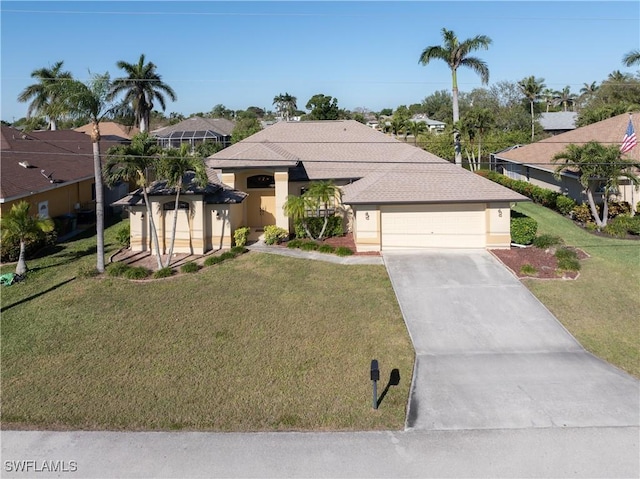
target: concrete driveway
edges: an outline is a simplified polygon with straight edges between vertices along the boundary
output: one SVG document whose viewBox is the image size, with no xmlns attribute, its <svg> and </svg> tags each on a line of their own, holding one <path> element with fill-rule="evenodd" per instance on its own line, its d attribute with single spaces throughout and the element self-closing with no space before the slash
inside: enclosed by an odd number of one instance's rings
<svg viewBox="0 0 640 479">
<path fill-rule="evenodd" d="M 557 320 L 497 259 L 485 250 L 443 251 L 385 253 L 383 257 L 417 354 L 406 429 L 425 430 L 489 429 L 567 427 L 638 426 L 640 422 L 640 384 L 636 379 L 585 351 Z"/>
</svg>

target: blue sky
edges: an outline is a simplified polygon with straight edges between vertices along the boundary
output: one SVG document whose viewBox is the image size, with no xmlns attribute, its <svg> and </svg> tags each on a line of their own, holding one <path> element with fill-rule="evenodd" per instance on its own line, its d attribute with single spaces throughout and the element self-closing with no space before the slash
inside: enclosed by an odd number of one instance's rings
<svg viewBox="0 0 640 479">
<path fill-rule="evenodd" d="M 113 79 L 123 73 L 115 67 L 118 60 L 135 63 L 141 53 L 157 65 L 157 72 L 178 94 L 178 102 L 168 102 L 165 114 L 207 112 L 220 103 L 233 110 L 255 106 L 271 110 L 274 96 L 287 92 L 295 96 L 301 110 L 313 95 L 320 93 L 337 98 L 340 109 L 366 108 L 373 111 L 418 103 L 435 91 L 451 88 L 450 71 L 442 61 L 421 66 L 417 61 L 424 47 L 442 44 L 441 28 L 453 30 L 461 40 L 483 33 L 494 41 L 489 50 L 475 53 L 489 64 L 490 82 L 517 81 L 529 75 L 544 78 L 547 86 L 558 91 L 568 84 L 577 94 L 584 83 L 603 81 L 611 71 L 637 72 L 622 65 L 621 57 L 630 50 L 640 48 L 640 1 L 536 2 L 514 1 L 382 1 L 366 2 L 318 1 L 197 2 L 145 1 L 12 2 L 1 1 L 1 118 L 10 122 L 26 115 L 27 104 L 16 102 L 20 92 L 31 83 L 30 72 L 61 60 L 77 79 L 87 79 L 90 73 L 110 72 Z M 479 78 L 471 70 L 459 70 L 459 90 L 468 91 L 481 86 Z"/>
</svg>

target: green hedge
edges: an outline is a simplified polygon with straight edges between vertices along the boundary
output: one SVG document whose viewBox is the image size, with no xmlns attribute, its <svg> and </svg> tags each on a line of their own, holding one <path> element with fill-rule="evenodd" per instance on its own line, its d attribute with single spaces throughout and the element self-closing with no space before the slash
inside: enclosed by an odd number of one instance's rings
<svg viewBox="0 0 640 479">
<path fill-rule="evenodd" d="M 527 245 L 532 244 L 536 236 L 538 224 L 536 220 L 525 215 L 512 211 L 511 216 L 510 229 L 512 242 L 523 245 Z"/>
<path fill-rule="evenodd" d="M 324 238 L 339 236 L 344 235 L 343 222 L 343 218 L 340 216 L 330 216 L 328 219 L 328 223 L 324 234 Z M 311 217 L 304 220 L 313 238 L 318 238 L 324 224 L 324 217 Z M 296 238 L 305 238 L 307 235 L 303 225 L 303 221 L 300 219 L 295 221 L 294 227 Z"/>
</svg>

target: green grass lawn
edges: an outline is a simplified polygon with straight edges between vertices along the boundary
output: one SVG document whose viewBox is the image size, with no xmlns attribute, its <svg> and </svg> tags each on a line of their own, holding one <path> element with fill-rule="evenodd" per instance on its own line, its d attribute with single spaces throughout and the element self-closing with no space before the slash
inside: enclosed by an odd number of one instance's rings
<svg viewBox="0 0 640 479">
<path fill-rule="evenodd" d="M 95 265 L 95 239 L 86 238 L 62 244 L 54 254 L 27 262 L 32 270 L 25 282 L 1 289 L 2 428 L 170 430 L 174 429 L 230 431 L 403 429 L 413 366 L 414 352 L 384 266 L 345 266 L 256 253 L 249 253 L 197 272 L 155 281 L 133 282 L 118 278 L 76 278 L 79 268 Z M 369 364 L 375 357 L 381 364 L 381 393 L 393 368 L 400 370 L 401 382 L 389 390 L 377 411 L 373 411 Z M 106 242 L 109 253 L 115 252 L 114 231 L 118 225 L 107 230 Z M 1 272 L 13 270 L 8 264 Z"/>
<path fill-rule="evenodd" d="M 520 203 L 516 209 L 538 221 L 538 234 L 548 233 L 562 237 L 566 244 L 581 248 L 592 257 L 581 262 L 582 266 L 579 278 L 574 281 L 547 281 L 525 280 L 527 286 L 581 343 L 587 350 L 640 378 L 640 241 L 606 238 L 589 233 L 574 225 L 572 221 L 546 208 L 531 203 Z"/>
</svg>

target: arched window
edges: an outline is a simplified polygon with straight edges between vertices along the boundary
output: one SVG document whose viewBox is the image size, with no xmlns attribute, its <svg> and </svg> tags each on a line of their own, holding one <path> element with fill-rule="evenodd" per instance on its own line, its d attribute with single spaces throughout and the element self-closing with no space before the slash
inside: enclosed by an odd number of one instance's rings
<svg viewBox="0 0 640 479">
<path fill-rule="evenodd" d="M 274 188 L 275 184 L 274 175 L 255 175 L 247 178 L 247 188 Z"/>
</svg>

